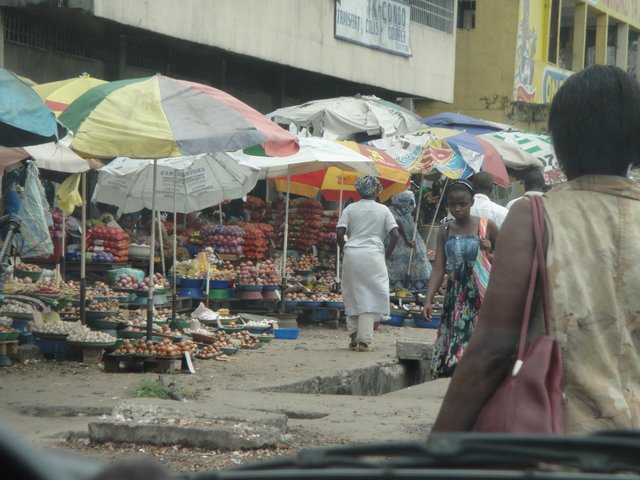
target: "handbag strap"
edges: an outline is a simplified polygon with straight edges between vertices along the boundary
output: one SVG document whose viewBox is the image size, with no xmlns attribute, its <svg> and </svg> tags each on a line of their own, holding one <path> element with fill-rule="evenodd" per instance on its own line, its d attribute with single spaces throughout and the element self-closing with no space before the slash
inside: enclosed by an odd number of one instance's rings
<svg viewBox="0 0 640 480">
<path fill-rule="evenodd" d="M 519 346 L 516 361 L 513 368 L 512 375 L 515 376 L 522 366 L 525 353 L 527 336 L 536 284 L 539 275 L 542 288 L 545 331 L 546 336 L 550 333 L 550 320 L 548 300 L 548 279 L 546 269 L 543 245 L 544 216 L 541 199 L 537 195 L 530 198 L 535 244 L 529 281 L 526 298 L 522 324 L 519 341 Z"/>
<path fill-rule="evenodd" d="M 534 234 L 536 238 L 536 251 L 538 259 L 539 277 L 542 289 L 542 294 L 545 332 L 546 336 L 551 334 L 550 316 L 550 309 L 548 279 L 543 241 L 545 225 L 543 204 L 542 199 L 538 196 L 534 196 L 531 203 L 533 215 L 537 218 L 537 222 L 534 222 Z"/>
</svg>

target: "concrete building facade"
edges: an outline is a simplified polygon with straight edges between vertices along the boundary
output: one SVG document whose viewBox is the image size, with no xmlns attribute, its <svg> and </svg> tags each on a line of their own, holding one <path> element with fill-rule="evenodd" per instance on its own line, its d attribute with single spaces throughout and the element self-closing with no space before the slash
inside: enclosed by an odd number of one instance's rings
<svg viewBox="0 0 640 480">
<path fill-rule="evenodd" d="M 226 91 L 264 112 L 314 99 L 359 93 L 374 94 L 391 101 L 401 100 L 410 107 L 413 98 L 452 102 L 455 66 L 455 0 L 180 0 L 0 0 L 3 33 L 0 37 L 0 65 L 40 83 L 72 77 L 84 72 L 106 80 L 140 77 L 159 73 L 209 84 Z"/>
<path fill-rule="evenodd" d="M 459 0 L 457 15 L 456 70 L 453 103 L 427 100 L 418 105 L 417 110 L 425 116 L 445 111 L 455 111 L 536 131 L 542 131 L 546 125 L 548 107 L 556 91 L 571 74 L 593 64 L 614 64 L 640 76 L 638 40 L 640 29 L 640 0 Z"/>
</svg>

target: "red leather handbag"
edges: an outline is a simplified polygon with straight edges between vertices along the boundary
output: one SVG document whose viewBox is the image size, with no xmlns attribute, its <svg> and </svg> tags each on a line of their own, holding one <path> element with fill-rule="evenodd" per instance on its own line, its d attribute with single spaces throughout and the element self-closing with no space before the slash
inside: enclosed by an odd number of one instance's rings
<svg viewBox="0 0 640 480">
<path fill-rule="evenodd" d="M 530 198 L 535 239 L 535 248 L 520 337 L 517 358 L 511 370 L 492 396 L 484 405 L 475 423 L 474 431 L 488 432 L 549 434 L 564 434 L 565 424 L 563 394 L 563 369 L 561 347 L 558 341 L 551 336 L 547 274 L 543 247 L 544 217 L 542 202 L 540 197 L 534 196 Z M 526 340 L 536 282 L 539 277 L 543 295 L 545 334 L 537 338 L 527 347 Z"/>
</svg>

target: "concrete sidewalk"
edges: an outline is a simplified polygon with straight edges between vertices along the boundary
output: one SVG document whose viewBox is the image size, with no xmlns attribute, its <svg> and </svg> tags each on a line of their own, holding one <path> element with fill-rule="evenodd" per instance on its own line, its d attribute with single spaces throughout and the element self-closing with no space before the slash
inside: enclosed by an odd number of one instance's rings
<svg viewBox="0 0 640 480">
<path fill-rule="evenodd" d="M 294 341 L 274 340 L 258 350 L 241 350 L 227 362 L 211 360 L 195 360 L 196 374 L 178 373 L 168 374 L 104 373 L 99 365 L 87 365 L 71 362 L 37 361 L 0 370 L 0 393 L 5 407 L 0 412 L 1 421 L 38 445 L 51 446 L 69 434 L 87 435 L 90 430 L 93 438 L 106 440 L 117 435 L 111 426 L 121 424 L 120 434 L 127 430 L 126 438 L 131 441 L 132 423 L 155 426 L 156 432 L 143 434 L 171 438 L 167 426 L 171 425 L 172 435 L 180 435 L 189 428 L 193 439 L 196 428 L 213 442 L 209 448 L 218 448 L 226 442 L 230 448 L 253 448 L 250 444 L 232 443 L 231 437 L 238 439 L 244 435 L 223 435 L 222 431 L 244 428 L 245 438 L 253 438 L 263 446 L 285 438 L 289 428 L 334 440 L 338 443 L 412 439 L 423 438 L 434 420 L 448 384 L 447 380 L 431 381 L 376 396 L 340 395 L 317 393 L 324 391 L 349 393 L 353 382 L 366 390 L 373 381 L 374 388 L 393 388 L 398 372 L 404 369 L 396 359 L 396 342 L 404 340 L 433 342 L 436 331 L 429 329 L 383 327 L 375 334 L 374 352 L 349 352 L 346 330 L 342 327 L 338 331 L 312 325 L 302 327 L 300 338 Z M 157 381 L 159 377 L 185 395 L 188 402 L 142 398 L 133 399 L 130 392 L 143 378 Z M 371 379 L 368 372 L 377 372 L 381 378 Z"/>
</svg>

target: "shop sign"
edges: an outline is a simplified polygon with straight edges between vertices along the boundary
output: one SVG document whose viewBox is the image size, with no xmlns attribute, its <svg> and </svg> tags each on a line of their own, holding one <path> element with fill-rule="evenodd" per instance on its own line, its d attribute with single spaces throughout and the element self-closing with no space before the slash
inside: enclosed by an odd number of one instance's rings
<svg viewBox="0 0 640 480">
<path fill-rule="evenodd" d="M 542 104 L 550 104 L 559 88 L 566 80 L 569 76 L 571 72 L 554 68 L 550 66 L 546 66 L 544 70 L 542 81 Z"/>
<path fill-rule="evenodd" d="M 394 0 L 335 0 L 335 38 L 402 56 L 412 56 L 410 37 L 410 7 Z"/>
</svg>

